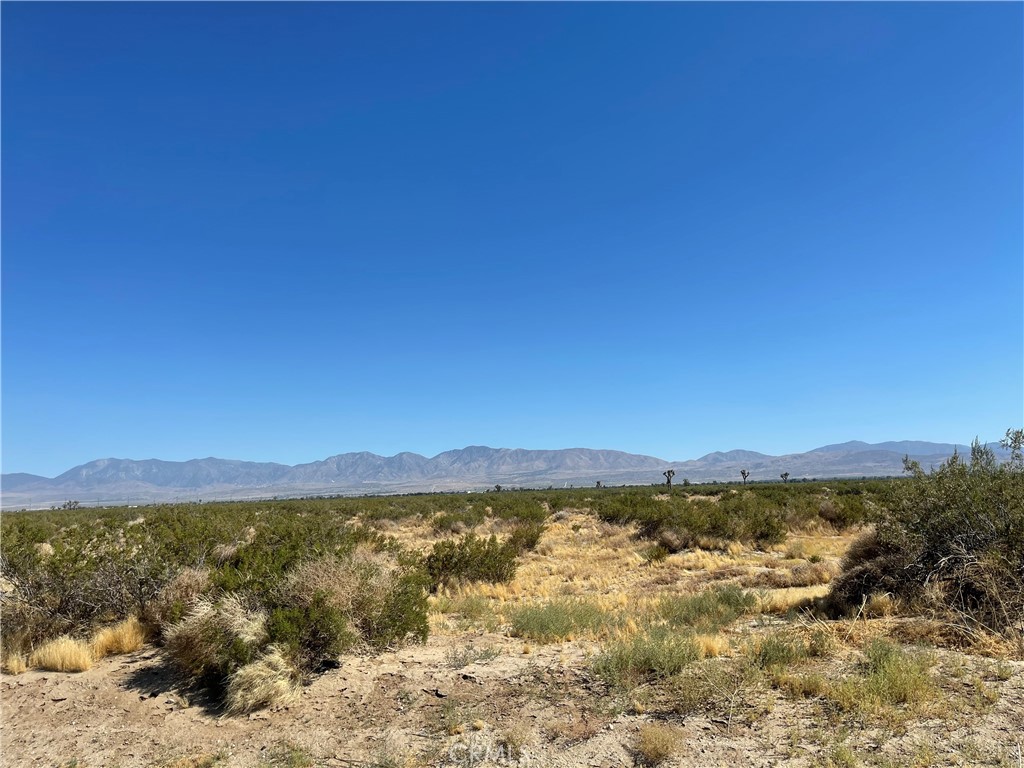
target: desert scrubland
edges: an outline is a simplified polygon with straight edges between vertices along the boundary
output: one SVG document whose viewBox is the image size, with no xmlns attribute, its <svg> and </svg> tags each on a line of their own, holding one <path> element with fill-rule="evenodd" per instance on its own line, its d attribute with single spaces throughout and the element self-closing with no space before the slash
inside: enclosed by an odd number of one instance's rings
<svg viewBox="0 0 1024 768">
<path fill-rule="evenodd" d="M 928 474 L 910 465 L 906 479 L 802 483 L 689 485 L 186 505 L 3 514 L 2 759 L 5 765 L 112 766 L 731 765 L 853 766 L 1020 766 L 1024 727 L 1024 476 L 1018 442 L 1010 462 L 999 464 L 983 447 Z"/>
</svg>

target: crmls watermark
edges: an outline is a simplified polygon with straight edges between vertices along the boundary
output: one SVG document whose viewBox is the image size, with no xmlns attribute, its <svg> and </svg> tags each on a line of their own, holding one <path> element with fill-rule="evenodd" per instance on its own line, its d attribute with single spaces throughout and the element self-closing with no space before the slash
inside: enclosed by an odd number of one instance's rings
<svg viewBox="0 0 1024 768">
<path fill-rule="evenodd" d="M 496 743 L 489 737 L 483 734 L 471 734 L 467 740 L 457 742 L 451 745 L 448 752 L 448 760 L 450 764 L 466 768 L 470 768 L 486 763 L 502 766 L 515 766 L 519 768 L 539 768 L 540 764 L 536 756 L 532 755 L 527 749 L 502 743 Z"/>
</svg>

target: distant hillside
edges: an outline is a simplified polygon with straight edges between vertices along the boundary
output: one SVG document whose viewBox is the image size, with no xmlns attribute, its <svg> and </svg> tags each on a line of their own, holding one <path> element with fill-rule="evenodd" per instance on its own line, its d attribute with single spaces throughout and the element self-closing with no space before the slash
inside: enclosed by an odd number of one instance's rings
<svg viewBox="0 0 1024 768">
<path fill-rule="evenodd" d="M 4 474 L 0 480 L 3 508 L 48 507 L 72 499 L 87 504 L 105 503 L 116 504 L 180 500 L 246 498 L 330 494 L 398 493 L 438 490 L 481 490 L 497 485 L 527 487 L 591 485 L 599 480 L 607 485 L 660 483 L 665 470 L 674 468 L 677 481 L 739 480 L 741 468 L 750 471 L 750 480 L 777 480 L 783 471 L 793 478 L 882 476 L 901 475 L 903 455 L 908 454 L 926 466 L 937 465 L 956 450 L 967 452 L 970 448 L 951 444 L 905 441 L 871 444 L 855 441 L 816 448 L 805 453 L 775 456 L 744 450 L 710 453 L 698 459 L 676 462 L 617 451 L 579 448 L 556 450 L 495 449 L 479 445 L 445 452 L 431 458 L 408 452 L 386 457 L 366 452 L 340 454 L 320 461 L 293 466 L 211 458 L 174 462 L 157 460 L 99 459 L 73 468 L 52 479 L 25 473 Z"/>
</svg>

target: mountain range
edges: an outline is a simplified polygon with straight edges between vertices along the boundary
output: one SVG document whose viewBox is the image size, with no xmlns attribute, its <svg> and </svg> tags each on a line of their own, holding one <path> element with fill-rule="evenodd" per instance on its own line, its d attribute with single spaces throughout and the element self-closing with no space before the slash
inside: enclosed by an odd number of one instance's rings
<svg viewBox="0 0 1024 768">
<path fill-rule="evenodd" d="M 662 483 L 662 473 L 672 468 L 679 483 L 685 478 L 693 482 L 737 480 L 741 469 L 750 471 L 750 481 L 775 480 L 785 471 L 794 479 L 901 475 L 903 455 L 909 455 L 926 467 L 939 464 L 956 450 L 968 454 L 968 446 L 916 441 L 869 443 L 855 441 L 819 447 L 808 452 L 776 456 L 743 450 L 710 453 L 698 459 L 673 462 L 650 456 L 593 449 L 531 450 L 474 446 L 444 452 L 431 458 L 408 452 L 386 457 L 366 452 L 340 454 L 320 461 L 296 465 L 206 458 L 179 462 L 157 460 L 99 459 L 73 468 L 53 478 L 23 473 L 2 474 L 0 482 L 3 509 L 45 508 L 75 499 L 84 504 L 141 504 L 161 501 L 263 498 L 279 496 L 374 494 L 482 490 L 499 485 L 511 487 L 585 486 L 601 481 L 605 485 Z"/>
</svg>

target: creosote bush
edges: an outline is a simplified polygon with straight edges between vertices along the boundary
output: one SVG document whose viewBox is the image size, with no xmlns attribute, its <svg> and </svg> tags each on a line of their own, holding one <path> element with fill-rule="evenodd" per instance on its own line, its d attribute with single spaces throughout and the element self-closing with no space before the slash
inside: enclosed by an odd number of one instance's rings
<svg viewBox="0 0 1024 768">
<path fill-rule="evenodd" d="M 425 558 L 424 565 L 432 592 L 442 586 L 474 581 L 497 583 L 510 581 L 515 575 L 519 550 L 510 542 L 500 542 L 495 535 L 483 539 L 471 533 L 458 540 L 437 541 L 429 555 Z"/>
<path fill-rule="evenodd" d="M 946 610 L 968 626 L 981 626 L 1020 637 L 1024 632 L 1024 452 L 1024 430 L 1008 430 L 1003 446 L 1011 451 L 1009 460 L 999 464 L 992 450 L 975 441 L 968 461 L 956 454 L 931 473 L 925 473 L 917 463 L 905 458 L 909 479 L 893 485 L 886 511 L 882 513 L 875 530 L 855 543 L 844 558 L 842 574 L 834 581 L 828 606 L 835 612 L 854 612 L 870 595 L 888 593 L 910 606 L 928 605 Z"/>
<path fill-rule="evenodd" d="M 740 494 L 724 495 L 716 500 L 678 496 L 661 499 L 645 493 L 635 492 L 606 497 L 596 500 L 595 508 L 600 518 L 608 522 L 620 524 L 637 524 L 640 537 L 652 540 L 669 553 L 678 552 L 696 546 L 698 541 L 720 541 L 723 547 L 727 541 L 738 541 L 766 546 L 781 542 L 785 536 L 786 526 L 783 511 L 750 490 Z"/>
<path fill-rule="evenodd" d="M 232 673 L 253 661 L 267 637 L 267 618 L 265 612 L 250 607 L 239 595 L 233 593 L 224 596 L 215 602 L 207 599 L 201 599 L 179 623 L 169 628 L 165 635 L 165 646 L 170 659 L 191 679 L 217 687 L 226 685 Z"/>
<path fill-rule="evenodd" d="M 332 624 L 338 619 L 350 625 L 351 642 L 344 643 L 346 647 L 359 640 L 378 650 L 410 638 L 424 642 L 427 634 L 427 619 L 426 580 L 421 570 L 392 552 L 376 550 L 364 542 L 345 555 L 328 555 L 301 563 L 286 576 L 276 600 L 278 613 L 282 616 L 300 609 L 310 615 L 323 614 L 325 623 Z M 272 630 L 271 639 L 277 639 Z"/>
</svg>

